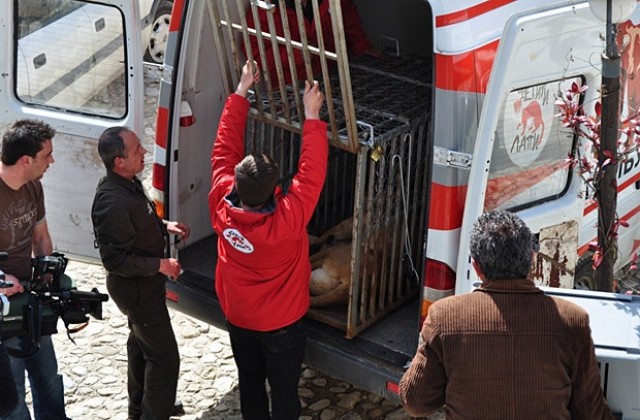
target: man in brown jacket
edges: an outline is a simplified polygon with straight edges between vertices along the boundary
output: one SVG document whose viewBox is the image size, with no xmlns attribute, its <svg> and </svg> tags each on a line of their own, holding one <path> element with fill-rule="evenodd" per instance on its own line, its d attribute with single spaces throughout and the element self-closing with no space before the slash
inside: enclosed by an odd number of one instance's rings
<svg viewBox="0 0 640 420">
<path fill-rule="evenodd" d="M 514 214 L 503 211 L 492 211 L 481 216 L 473 227 L 470 249 L 474 267 L 483 283 L 481 287 L 473 292 L 440 300 L 431 306 L 421 333 L 423 341 L 400 383 L 400 397 L 407 411 L 415 416 L 425 416 L 445 405 L 447 420 L 468 419 L 583 419 L 614 419 L 602 395 L 599 372 L 590 331 L 588 315 L 583 309 L 568 301 L 547 296 L 527 278 L 533 255 L 533 236 L 525 224 Z"/>
</svg>

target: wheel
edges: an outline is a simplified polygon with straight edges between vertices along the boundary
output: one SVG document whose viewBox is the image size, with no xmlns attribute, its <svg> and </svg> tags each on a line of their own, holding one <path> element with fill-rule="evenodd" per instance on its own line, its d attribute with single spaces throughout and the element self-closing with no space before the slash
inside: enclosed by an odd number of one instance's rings
<svg viewBox="0 0 640 420">
<path fill-rule="evenodd" d="M 147 48 L 143 60 L 147 62 L 158 64 L 162 64 L 164 59 L 164 55 L 167 42 L 172 6 L 172 1 L 168 0 L 161 0 L 156 9 L 151 27 L 151 31 Z"/>
<path fill-rule="evenodd" d="M 592 259 L 593 255 L 592 253 L 585 253 L 579 260 L 576 266 L 574 278 L 574 289 L 585 290 L 596 290 L 595 272 L 592 267 L 593 261 Z"/>
</svg>

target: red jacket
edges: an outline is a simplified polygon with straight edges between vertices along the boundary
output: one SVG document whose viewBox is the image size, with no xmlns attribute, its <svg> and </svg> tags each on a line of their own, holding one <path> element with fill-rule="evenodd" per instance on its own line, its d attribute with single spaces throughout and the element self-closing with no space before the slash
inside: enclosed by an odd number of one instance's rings
<svg viewBox="0 0 640 420">
<path fill-rule="evenodd" d="M 356 6 L 351 0 L 342 0 L 341 5 L 343 17 L 343 26 L 345 33 L 347 48 L 351 55 L 360 55 L 371 48 L 371 44 L 362 27 Z M 329 8 L 329 0 L 324 0 L 319 5 L 319 12 L 325 49 L 332 52 L 336 51 L 333 34 L 331 16 Z M 267 68 L 273 86 L 277 87 L 277 75 L 274 55 L 271 40 L 264 39 L 265 52 L 267 63 Z M 298 22 L 295 9 L 286 8 L 292 41 L 301 41 Z M 289 57 L 285 45 L 279 45 L 279 54 L 286 84 L 291 84 L 292 79 L 289 64 Z M 306 73 L 302 51 L 295 48 L 293 54 L 296 65 L 296 74 L 299 81 L 306 80 Z M 317 33 L 315 22 L 306 21 L 306 35 L 309 45 L 318 46 Z M 266 10 L 258 7 L 260 22 L 260 31 L 270 33 Z M 284 33 L 280 10 L 273 12 L 276 34 L 283 37 Z M 319 57 L 311 52 L 311 62 L 314 76 L 321 73 L 321 66 Z M 253 59 L 261 63 L 256 36 L 250 36 Z M 250 6 L 246 12 L 248 28 L 255 28 L 253 13 Z M 329 65 L 335 64 L 332 60 L 328 60 Z"/>
<path fill-rule="evenodd" d="M 216 268 L 216 292 L 225 316 L 234 326 L 259 331 L 270 331 L 289 325 L 298 320 L 305 314 L 309 306 L 309 289 L 310 267 L 306 227 L 313 213 L 324 183 L 327 165 L 328 147 L 326 122 L 318 120 L 305 121 L 298 169 L 286 196 L 277 188 L 274 202 L 267 211 L 258 212 L 246 211 L 240 207 L 234 187 L 234 167 L 244 156 L 244 134 L 249 106 L 248 101 L 240 95 L 232 94 L 227 100 L 220 122 L 216 141 L 212 153 L 212 188 L 209 194 L 209 205 L 212 224 L 218 236 L 218 260 Z"/>
</svg>

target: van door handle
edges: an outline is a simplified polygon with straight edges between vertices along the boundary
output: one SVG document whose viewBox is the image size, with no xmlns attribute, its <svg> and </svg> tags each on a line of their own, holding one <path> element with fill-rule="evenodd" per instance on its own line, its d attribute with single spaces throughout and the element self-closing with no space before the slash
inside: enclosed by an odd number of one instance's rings
<svg viewBox="0 0 640 420">
<path fill-rule="evenodd" d="M 94 25 L 96 32 L 99 32 L 103 30 L 106 26 L 105 19 L 103 18 L 99 18 L 101 19 L 96 20 L 94 24 Z"/>
<path fill-rule="evenodd" d="M 37 69 L 43 66 L 47 63 L 46 54 L 44 53 L 42 53 L 33 58 L 33 64 L 35 69 Z"/>
<path fill-rule="evenodd" d="M 267 11 L 273 11 L 275 8 L 275 4 L 269 4 L 262 0 L 251 0 L 251 3 L 254 5 Z"/>
</svg>

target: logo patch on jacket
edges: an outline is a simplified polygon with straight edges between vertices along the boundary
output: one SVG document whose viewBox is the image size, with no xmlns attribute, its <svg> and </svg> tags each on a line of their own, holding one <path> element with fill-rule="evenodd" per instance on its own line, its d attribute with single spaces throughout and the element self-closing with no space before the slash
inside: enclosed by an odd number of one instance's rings
<svg viewBox="0 0 640 420">
<path fill-rule="evenodd" d="M 223 231 L 223 237 L 237 250 L 243 253 L 248 254 L 253 253 L 254 249 L 253 245 L 236 229 L 228 228 Z"/>
</svg>

